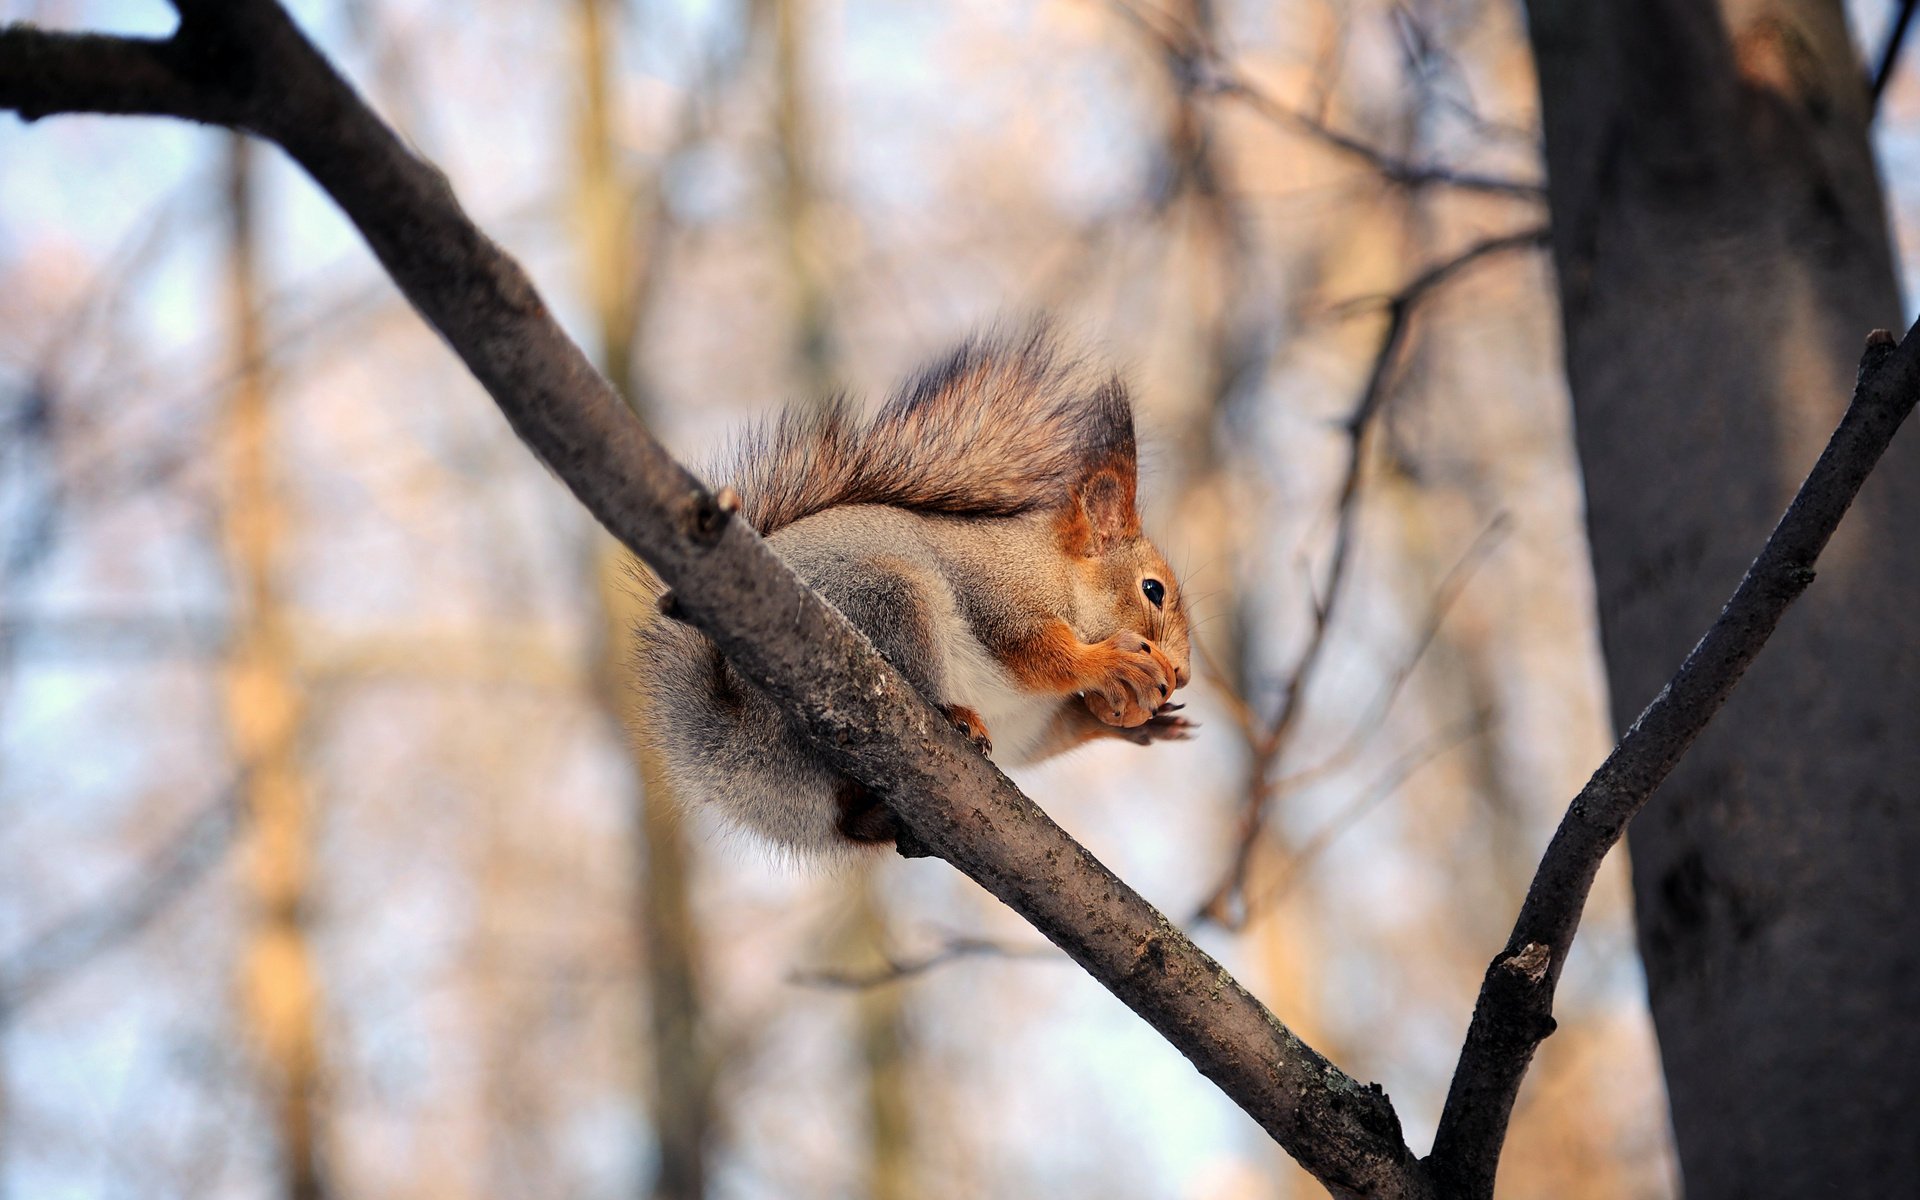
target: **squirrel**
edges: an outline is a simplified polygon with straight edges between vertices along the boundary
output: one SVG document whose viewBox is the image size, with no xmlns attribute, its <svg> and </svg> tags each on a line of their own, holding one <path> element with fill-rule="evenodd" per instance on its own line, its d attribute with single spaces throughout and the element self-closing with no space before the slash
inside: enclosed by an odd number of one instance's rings
<svg viewBox="0 0 1920 1200">
<path fill-rule="evenodd" d="M 1143 744 L 1188 738 L 1195 727 L 1169 698 L 1189 681 L 1189 620 L 1178 584 L 1162 553 L 1142 532 L 1136 508 L 1137 461 L 1131 405 L 1120 377 L 1096 372 L 1065 352 L 1048 328 L 974 338 L 914 377 L 868 420 L 845 399 L 788 412 L 746 433 L 722 471 L 745 519 L 795 572 L 869 638 L 881 655 L 999 766 L 1030 764 L 1103 736 Z M 656 747 L 671 786 L 686 800 L 716 804 L 732 821 L 795 853 L 812 856 L 895 842 L 899 826 L 875 795 L 835 770 L 770 699 L 735 671 L 709 639 L 675 617 L 672 594 L 659 593 L 656 619 L 640 629 L 640 737 Z"/>
</svg>

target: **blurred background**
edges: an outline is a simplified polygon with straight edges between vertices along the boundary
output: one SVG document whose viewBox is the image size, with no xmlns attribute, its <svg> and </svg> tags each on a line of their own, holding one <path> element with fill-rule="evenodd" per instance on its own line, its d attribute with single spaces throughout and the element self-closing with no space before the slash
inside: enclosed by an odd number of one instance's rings
<svg viewBox="0 0 1920 1200">
<path fill-rule="evenodd" d="M 1267 1138 L 1134 1016 L 962 876 L 931 860 L 828 873 L 789 864 L 651 790 L 622 730 L 631 599 L 618 555 L 399 297 L 332 205 L 274 151 L 173 122 L 63 118 L 0 128 L 0 1197 L 70 1197 L 1251 1198 L 1321 1194 Z M 674 451 L 701 461 L 750 416 L 842 388 L 870 397 L 983 323 L 1048 311 L 1131 375 L 1141 411 L 1148 519 L 1195 601 L 1204 656 L 1188 702 L 1205 729 L 1189 744 L 1094 747 L 1016 777 L 1059 821 L 1217 955 L 1320 1051 L 1392 1094 L 1416 1150 L 1426 1149 L 1477 985 L 1557 814 L 1610 744 L 1544 224 L 1534 82 L 1518 6 L 1506 0 L 560 0 L 296 2 L 302 26 L 452 183 Z M 1503 1159 L 1503 1196 L 1668 1197 L 1675 1191 L 1666 1115 L 1619 860 L 1603 875 Z M 1915 243 L 1920 83 L 1892 80 L 1875 134 L 1902 246 Z M 158 35 L 172 27 L 163 3 L 1 2 L 0 19 Z M 1860 45 L 1880 47 L 1897 3 L 1853 5 Z"/>
</svg>

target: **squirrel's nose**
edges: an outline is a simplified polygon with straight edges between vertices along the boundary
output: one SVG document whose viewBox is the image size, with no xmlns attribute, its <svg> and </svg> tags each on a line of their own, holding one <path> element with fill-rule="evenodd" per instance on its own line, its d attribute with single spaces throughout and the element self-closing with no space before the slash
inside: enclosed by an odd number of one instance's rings
<svg viewBox="0 0 1920 1200">
<path fill-rule="evenodd" d="M 1181 664 L 1175 667 L 1175 690 L 1186 686 L 1190 678 L 1189 666 Z"/>
</svg>

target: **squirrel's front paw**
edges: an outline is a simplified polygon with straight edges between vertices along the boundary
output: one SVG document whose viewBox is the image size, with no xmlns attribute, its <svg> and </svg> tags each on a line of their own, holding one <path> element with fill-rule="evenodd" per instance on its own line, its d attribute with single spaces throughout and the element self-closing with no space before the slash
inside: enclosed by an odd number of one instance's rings
<svg viewBox="0 0 1920 1200">
<path fill-rule="evenodd" d="M 1109 637 L 1096 648 L 1104 660 L 1099 664 L 1100 681 L 1084 693 L 1087 707 L 1097 719 L 1109 725 L 1127 728 L 1142 726 L 1153 719 L 1172 691 L 1177 675 L 1173 663 L 1152 641 L 1136 633 L 1126 631 Z"/>
<path fill-rule="evenodd" d="M 958 730 L 969 739 L 982 754 L 990 755 L 993 745 L 986 726 L 977 711 L 964 705 L 953 704 L 944 706 L 943 711 Z"/>
</svg>

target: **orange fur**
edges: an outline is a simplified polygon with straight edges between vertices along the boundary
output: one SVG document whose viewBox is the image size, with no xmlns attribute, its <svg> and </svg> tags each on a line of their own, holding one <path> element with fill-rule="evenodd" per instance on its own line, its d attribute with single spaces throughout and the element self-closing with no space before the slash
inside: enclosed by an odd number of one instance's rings
<svg viewBox="0 0 1920 1200">
<path fill-rule="evenodd" d="M 1177 674 L 1175 665 L 1158 645 L 1126 630 L 1100 643 L 1082 643 L 1064 621 L 1055 618 L 1033 635 L 1002 650 L 1000 659 L 1019 685 L 1029 691 L 1055 695 L 1087 694 L 1091 711 L 1107 724 L 1131 728 L 1147 721 L 1171 693 Z"/>
<path fill-rule="evenodd" d="M 946 715 L 972 742 L 984 752 L 990 752 L 992 747 L 990 733 L 978 711 L 965 705 L 952 704 L 945 707 Z"/>
<path fill-rule="evenodd" d="M 1085 652 L 1091 648 L 1080 642 L 1064 621 L 1055 618 L 1030 637 L 1004 649 L 1001 654 L 1002 664 L 1022 688 L 1033 692 L 1064 695 L 1080 690 L 1085 673 L 1081 666 Z"/>
</svg>

